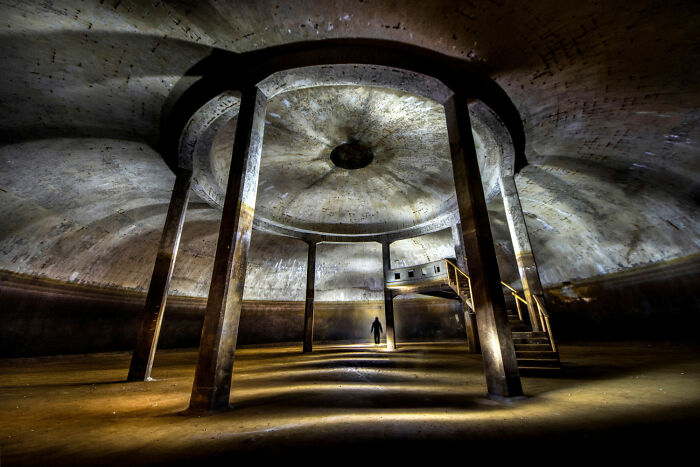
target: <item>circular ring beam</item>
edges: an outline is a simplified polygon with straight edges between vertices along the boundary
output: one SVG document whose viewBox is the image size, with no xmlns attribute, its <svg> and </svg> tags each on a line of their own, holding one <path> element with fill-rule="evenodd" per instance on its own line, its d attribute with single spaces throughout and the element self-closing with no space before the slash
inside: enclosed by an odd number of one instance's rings
<svg viewBox="0 0 700 467">
<path fill-rule="evenodd" d="M 361 47 L 357 43 L 365 40 L 341 40 L 287 45 L 244 54 L 216 51 L 196 67 L 206 77 L 219 76 L 236 76 L 232 79 L 215 78 L 209 81 L 209 96 L 213 89 L 237 88 L 246 83 L 255 82 L 268 99 L 283 92 L 317 86 L 345 86 L 352 85 L 382 87 L 416 94 L 443 104 L 453 94 L 452 87 L 473 97 L 485 100 L 477 110 L 486 117 L 483 126 L 500 140 L 505 133 L 509 144 L 501 145 L 498 159 L 502 171 L 511 172 L 518 152 L 517 146 L 524 146 L 522 123 L 510 101 L 500 87 L 469 63 L 444 57 L 429 50 L 410 47 L 407 55 L 404 45 L 391 43 Z M 237 92 L 224 90 L 198 109 L 183 128 L 178 149 L 178 162 L 181 167 L 191 168 L 194 172 L 193 189 L 210 204 L 220 208 L 225 194 L 213 172 L 209 155 L 216 135 L 237 116 L 238 108 Z M 283 235 L 317 241 L 341 242 L 358 241 L 391 241 L 421 235 L 442 229 L 457 221 L 456 213 L 445 213 L 430 221 L 404 229 L 364 235 L 342 235 L 298 229 L 283 225 L 256 215 L 255 228 Z M 239 75 L 227 73 L 223 61 L 236 68 Z M 359 53 L 364 64 L 352 63 Z M 298 66 L 306 63 L 316 63 L 308 66 Z M 406 70 L 398 65 L 408 65 Z"/>
<path fill-rule="evenodd" d="M 298 89 L 321 86 L 369 85 L 414 93 L 435 100 L 448 98 L 451 92 L 440 82 L 432 78 L 412 72 L 371 65 L 341 65 L 339 66 L 318 66 L 275 73 L 260 83 L 260 89 L 265 90 L 271 98 L 278 94 Z M 193 173 L 192 189 L 203 199 L 211 205 L 221 209 L 225 195 L 225 182 L 216 178 L 211 153 L 217 134 L 237 116 L 240 101 L 237 93 L 226 90 L 201 106 L 190 119 L 183 130 L 179 146 L 179 163 L 181 167 L 191 169 Z M 442 214 L 426 222 L 404 229 L 361 235 L 314 231 L 285 226 L 256 214 L 254 225 L 257 229 L 297 238 L 331 242 L 378 241 L 389 238 L 393 240 L 417 236 L 446 228 L 456 220 L 456 211 Z"/>
</svg>

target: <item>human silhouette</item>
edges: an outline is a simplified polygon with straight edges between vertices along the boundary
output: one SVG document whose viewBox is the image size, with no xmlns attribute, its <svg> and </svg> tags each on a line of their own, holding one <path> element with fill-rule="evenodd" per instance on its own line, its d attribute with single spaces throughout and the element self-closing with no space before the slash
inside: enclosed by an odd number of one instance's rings
<svg viewBox="0 0 700 467">
<path fill-rule="evenodd" d="M 375 319 L 372 324 L 371 329 L 371 334 L 373 331 L 374 335 L 374 339 L 376 345 L 380 343 L 380 338 L 381 334 L 383 331 L 382 326 L 377 316 Z"/>
</svg>

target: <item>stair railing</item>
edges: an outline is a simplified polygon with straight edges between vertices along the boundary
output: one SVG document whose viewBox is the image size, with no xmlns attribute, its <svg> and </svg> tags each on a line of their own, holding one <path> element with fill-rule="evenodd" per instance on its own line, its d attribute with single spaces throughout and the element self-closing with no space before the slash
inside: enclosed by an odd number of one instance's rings
<svg viewBox="0 0 700 467">
<path fill-rule="evenodd" d="M 554 340 L 550 322 L 548 313 L 544 304 L 542 297 L 536 294 L 530 294 L 537 305 L 540 318 L 544 327 L 548 334 L 551 346 L 553 352 L 557 352 L 557 348 Z"/>
<path fill-rule="evenodd" d="M 518 294 L 518 292 L 507 284 L 502 281 L 500 283 L 511 291 L 511 294 L 515 299 L 519 320 L 523 322 L 523 318 L 521 306 L 521 302 L 525 304 L 526 307 L 527 305 L 527 301 L 522 297 Z"/>
<path fill-rule="evenodd" d="M 475 311 L 472 299 L 471 286 L 471 282 L 470 277 L 455 264 L 448 259 L 445 259 L 448 279 L 452 282 L 450 271 L 452 270 L 455 278 L 454 282 L 458 295 L 462 296 L 471 309 Z M 461 285 L 460 282 L 460 275 L 463 276 Z"/>
<path fill-rule="evenodd" d="M 455 278 L 454 283 L 458 294 L 464 297 L 471 309 L 475 312 L 472 296 L 471 281 L 469 275 L 462 271 L 458 266 L 448 259 L 445 259 L 447 270 L 448 281 L 452 282 L 451 269 Z M 542 325 L 548 335 L 551 347 L 553 352 L 557 352 L 557 348 L 554 339 L 548 314 L 542 298 L 535 294 L 531 294 L 533 300 L 536 304 L 539 318 Z M 523 322 L 521 303 L 527 305 L 527 301 L 513 288 L 501 280 L 502 285 L 509 289 L 515 300 L 519 318 Z M 462 285 L 460 283 L 460 275 L 463 276 Z M 463 287 L 466 280 L 467 287 Z M 468 300 L 465 292 L 468 292 Z"/>
</svg>

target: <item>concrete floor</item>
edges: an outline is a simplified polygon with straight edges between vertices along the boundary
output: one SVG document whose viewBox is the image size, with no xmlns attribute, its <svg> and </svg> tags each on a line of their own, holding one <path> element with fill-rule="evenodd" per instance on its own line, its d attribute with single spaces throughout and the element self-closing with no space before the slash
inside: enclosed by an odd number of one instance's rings
<svg viewBox="0 0 700 467">
<path fill-rule="evenodd" d="M 235 462 L 307 455 L 307 460 L 329 464 L 368 463 L 378 459 L 448 461 L 456 453 L 467 463 L 481 453 L 500 460 L 521 455 L 554 461 L 563 447 L 568 458 L 597 457 L 598 450 L 625 458 L 660 452 L 670 459 L 691 450 L 700 438 L 693 431 L 700 418 L 700 345 L 647 343 L 565 345 L 560 349 L 566 372 L 557 377 L 522 377 L 527 399 L 506 403 L 487 399 L 480 356 L 466 354 L 463 344 L 405 344 L 392 354 L 373 346 L 318 346 L 313 354 L 303 356 L 296 347 L 270 347 L 240 350 L 237 354 L 232 397 L 233 411 L 201 417 L 182 414 L 188 403 L 196 354 L 193 350 L 159 352 L 153 374 L 155 382 L 125 384 L 129 355 L 124 353 L 0 360 L 0 427 L 1 465 L 51 464 L 58 465 L 180 464 L 204 458 Z"/>
</svg>

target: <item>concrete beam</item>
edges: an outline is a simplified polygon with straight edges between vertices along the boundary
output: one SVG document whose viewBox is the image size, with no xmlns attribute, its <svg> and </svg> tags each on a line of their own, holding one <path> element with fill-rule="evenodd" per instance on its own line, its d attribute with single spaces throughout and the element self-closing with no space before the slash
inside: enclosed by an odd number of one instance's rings
<svg viewBox="0 0 700 467">
<path fill-rule="evenodd" d="M 228 408 L 236 344 L 242 301 L 249 245 L 254 215 L 266 106 L 265 95 L 252 85 L 242 91 L 241 104 L 232 153 L 232 157 L 211 282 L 200 343 L 198 358 L 190 403 L 190 411 L 213 411 Z"/>
<path fill-rule="evenodd" d="M 145 381 L 150 379 L 151 372 L 156 350 L 170 283 L 177 254 L 190 192 L 192 174 L 190 170 L 180 169 L 177 174 L 160 241 L 159 246 L 140 325 L 127 379 L 129 381 Z"/>
<path fill-rule="evenodd" d="M 489 395 L 500 397 L 511 397 L 523 395 L 514 347 L 508 322 L 498 267 L 481 180 L 476 152 L 472 135 L 466 96 L 456 96 L 450 98 L 445 104 L 445 108 L 452 163 L 463 236 L 463 242 L 471 274 L 472 298 L 476 311 L 478 331 L 481 341 L 487 386 Z"/>
<path fill-rule="evenodd" d="M 300 229 L 280 224 L 257 215 L 254 221 L 254 229 L 283 236 L 302 239 L 307 242 L 322 243 L 352 243 L 375 242 L 380 243 L 387 242 L 392 243 L 399 240 L 417 237 L 449 228 L 453 224 L 459 221 L 458 211 L 454 211 L 443 214 L 432 220 L 400 230 L 384 232 L 373 234 L 334 234 Z"/>
</svg>

